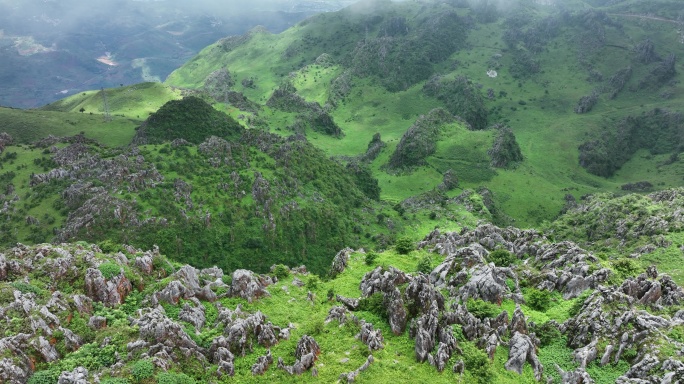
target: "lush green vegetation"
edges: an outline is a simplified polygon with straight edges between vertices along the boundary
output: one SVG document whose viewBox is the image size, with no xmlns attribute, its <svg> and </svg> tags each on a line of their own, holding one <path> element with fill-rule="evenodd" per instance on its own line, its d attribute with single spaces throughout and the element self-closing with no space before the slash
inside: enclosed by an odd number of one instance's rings
<svg viewBox="0 0 684 384">
<path fill-rule="evenodd" d="M 193 96 L 188 96 L 180 100 L 172 100 L 163 105 L 160 109 L 151 115 L 139 128 L 134 141 L 143 144 L 156 144 L 177 139 L 182 139 L 195 144 L 199 144 L 209 137 L 214 136 L 234 140 L 241 136 L 243 128 L 239 123 L 229 116 L 216 110 L 200 98 Z"/>
</svg>

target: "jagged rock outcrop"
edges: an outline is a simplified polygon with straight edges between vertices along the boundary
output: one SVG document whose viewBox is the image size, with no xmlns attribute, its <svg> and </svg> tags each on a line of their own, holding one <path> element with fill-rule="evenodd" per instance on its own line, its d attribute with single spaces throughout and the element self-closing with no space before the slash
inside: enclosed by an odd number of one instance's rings
<svg viewBox="0 0 684 384">
<path fill-rule="evenodd" d="M 313 367 L 316 360 L 321 351 L 319 346 L 312 336 L 304 335 L 298 342 L 295 352 L 295 357 L 296 359 L 294 364 L 290 366 L 285 366 L 283 359 L 279 356 L 277 365 L 279 369 L 283 369 L 291 375 L 300 375 Z"/>
<path fill-rule="evenodd" d="M 263 275 L 257 275 L 250 271 L 242 269 L 239 269 L 233 272 L 230 290 L 230 295 L 236 297 L 241 297 L 251 302 L 255 299 L 271 295 L 265 288 L 275 282 L 271 278 L 271 277 Z"/>
<path fill-rule="evenodd" d="M 89 384 L 90 382 L 88 375 L 88 370 L 81 366 L 74 368 L 74 370 L 70 372 L 62 372 L 58 379 L 57 384 Z"/>
<path fill-rule="evenodd" d="M 359 307 L 359 299 L 347 298 L 343 296 L 337 295 L 336 296 L 336 300 L 341 303 L 348 309 L 354 311 L 352 310 L 357 310 Z"/>
<path fill-rule="evenodd" d="M 539 381 L 542 378 L 543 368 L 536 354 L 536 347 L 538 342 L 528 335 L 523 334 L 519 332 L 515 332 L 511 338 L 509 344 L 509 358 L 505 365 L 505 369 L 522 374 L 522 369 L 525 362 L 527 362 L 531 364 L 535 374 L 535 378 Z"/>
<path fill-rule="evenodd" d="M 555 367 L 561 376 L 562 384 L 594 384 L 594 381 L 591 377 L 585 370 L 581 368 L 571 371 L 564 371 L 555 363 Z"/>
<path fill-rule="evenodd" d="M 437 301 L 433 301 L 429 310 L 412 322 L 410 330 L 410 336 L 415 338 L 415 352 L 416 360 L 420 362 L 427 361 L 441 372 L 445 369 L 447 363 L 455 351 L 460 351 L 457 340 L 454 336 L 451 328 L 446 321 L 440 318 L 439 307 Z M 437 344 L 437 349 L 435 353 L 431 353 Z"/>
<path fill-rule="evenodd" d="M 122 273 L 109 279 L 105 279 L 101 271 L 90 267 L 86 272 L 85 277 L 85 291 L 87 296 L 93 300 L 102 303 L 106 306 L 112 307 L 123 303 L 126 297 L 133 289 L 130 281 Z"/>
<path fill-rule="evenodd" d="M 372 351 L 384 348 L 383 344 L 384 340 L 381 329 L 375 329 L 372 324 L 361 320 L 361 328 L 360 332 L 356 337 L 360 339 L 363 343 L 367 345 L 370 351 Z"/>
<path fill-rule="evenodd" d="M 331 268 L 329 273 L 331 278 L 333 278 L 344 271 L 348 264 L 351 253 L 353 253 L 353 249 L 349 248 L 345 248 L 337 253 L 332 262 Z"/>
<path fill-rule="evenodd" d="M 183 304 L 183 308 L 178 315 L 179 320 L 185 321 L 191 324 L 195 327 L 195 331 L 199 333 L 203 327 L 206 321 L 205 309 L 201 302 L 195 298 L 190 299 L 194 305 L 190 306 L 187 302 Z"/>
<path fill-rule="evenodd" d="M 382 267 L 378 267 L 374 270 L 366 274 L 363 278 L 360 284 L 360 289 L 364 297 L 368 297 L 376 293 L 381 293 L 383 296 L 383 304 L 388 316 L 390 325 L 394 334 L 401 334 L 405 330 L 408 316 L 401 293 L 397 286 L 410 282 L 410 277 L 403 272 L 393 267 L 389 267 L 386 271 Z"/>
<path fill-rule="evenodd" d="M 506 284 L 506 279 L 509 278 L 517 282 L 517 276 L 510 268 L 498 267 L 490 264 L 475 267 L 470 271 L 471 275 L 467 283 L 459 289 L 459 294 L 462 300 L 466 300 L 469 298 L 480 299 L 494 303 L 500 304 L 504 298 L 510 298 L 517 302 L 521 302 L 521 293 L 513 294 Z"/>
<path fill-rule="evenodd" d="M 329 311 L 328 315 L 325 320 L 325 324 L 327 324 L 334 321 L 338 322 L 340 326 L 344 324 L 351 319 L 352 321 L 357 320 L 354 315 L 351 315 L 346 307 L 342 306 L 333 306 Z"/>
<path fill-rule="evenodd" d="M 258 357 L 256 363 L 251 367 L 251 371 L 253 375 L 263 375 L 268 369 L 273 362 L 273 360 L 270 349 L 269 349 L 266 355 Z"/>
</svg>

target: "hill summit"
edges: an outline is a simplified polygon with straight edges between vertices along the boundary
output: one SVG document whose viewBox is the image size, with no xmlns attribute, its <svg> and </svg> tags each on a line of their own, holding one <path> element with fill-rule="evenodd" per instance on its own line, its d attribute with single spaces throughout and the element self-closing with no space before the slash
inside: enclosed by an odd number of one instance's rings
<svg viewBox="0 0 684 384">
<path fill-rule="evenodd" d="M 178 139 L 183 139 L 194 144 L 198 144 L 212 136 L 235 139 L 239 137 L 244 130 L 242 126 L 230 116 L 216 110 L 204 100 L 195 96 L 188 96 L 180 100 L 172 100 L 163 105 L 158 111 L 152 114 L 138 129 L 133 141 L 136 144 L 157 144 Z"/>
</svg>

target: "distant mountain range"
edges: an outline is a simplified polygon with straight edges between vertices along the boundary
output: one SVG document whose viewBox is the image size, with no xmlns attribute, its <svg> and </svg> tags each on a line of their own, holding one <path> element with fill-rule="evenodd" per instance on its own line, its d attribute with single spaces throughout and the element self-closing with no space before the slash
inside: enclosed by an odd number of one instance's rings
<svg viewBox="0 0 684 384">
<path fill-rule="evenodd" d="M 276 33 L 315 13 L 338 9 L 351 2 L 342 0 L 324 1 L 305 0 L 268 2 L 258 0 L 238 7 L 206 1 L 192 2 L 192 7 L 186 2 L 177 0 L 159 1 L 101 1 L 94 3 L 71 0 L 57 2 L 30 0 L 12 1 L 0 0 L 0 105 L 23 108 L 37 107 L 82 90 L 116 86 L 144 81 L 163 81 L 170 72 L 181 65 L 205 46 L 225 36 L 243 33 L 256 25 L 262 25 Z"/>
</svg>

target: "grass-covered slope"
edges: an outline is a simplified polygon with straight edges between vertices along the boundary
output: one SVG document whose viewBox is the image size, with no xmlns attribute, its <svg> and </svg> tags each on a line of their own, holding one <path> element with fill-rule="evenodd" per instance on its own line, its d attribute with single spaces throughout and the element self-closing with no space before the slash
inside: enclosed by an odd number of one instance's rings
<svg viewBox="0 0 684 384">
<path fill-rule="evenodd" d="M 83 132 L 86 137 L 97 140 L 112 146 L 121 146 L 129 144 L 135 133 L 135 128 L 141 122 L 114 115 L 111 121 L 105 122 L 102 115 L 33 110 L 24 110 L 0 107 L 0 131 L 10 134 L 14 139 L 15 143 L 21 143 L 26 144 L 31 143 L 51 135 L 59 137 L 76 135 Z"/>
<path fill-rule="evenodd" d="M 286 138 L 254 130 L 230 141 L 212 135 L 196 145 L 182 140 L 162 144 L 120 148 L 105 147 L 82 136 L 44 139 L 33 146 L 5 146 L 0 157 L 0 203 L 2 207 L 0 242 L 4 245 L 76 240 L 124 242 L 146 248 L 157 245 L 170 257 L 199 266 L 218 265 L 225 269 L 248 268 L 262 272 L 274 263 L 307 264 L 312 271 L 323 274 L 336 251 L 347 246 L 387 247 L 399 235 L 417 228 L 427 230 L 439 225 L 451 228 L 476 220 L 461 204 L 447 201 L 447 195 L 439 198 L 444 203 L 413 208 L 406 211 L 378 201 L 378 184 L 364 166 L 347 167 L 326 157 L 322 152 L 301 138 Z"/>
<path fill-rule="evenodd" d="M 179 99 L 181 95 L 180 91 L 171 88 L 162 84 L 153 82 L 147 82 L 124 87 L 104 89 L 105 96 L 102 90 L 87 91 L 73 95 L 42 107 L 41 110 L 68 112 L 78 112 L 88 114 L 104 114 L 104 100 L 106 96 L 108 106 L 110 114 L 126 117 L 138 120 L 143 120 L 150 114 L 157 110 L 168 101 Z"/>
<path fill-rule="evenodd" d="M 684 282 L 675 259 L 681 259 L 681 219 L 659 229 L 663 240 L 642 238 L 639 249 L 617 249 L 607 252 L 600 243 L 577 244 L 564 238 L 561 220 L 552 232 L 503 228 L 485 224 L 455 232 L 433 231 L 418 243 L 403 238 L 394 248 L 380 253 L 348 249 L 338 252 L 325 279 L 306 272 L 306 268 L 277 265 L 261 276 L 244 270 L 198 269 L 170 261 L 156 250 L 146 251 L 110 242 L 94 245 L 83 242 L 57 245 L 17 246 L 0 252 L 0 320 L 0 379 L 8 383 L 52 383 L 69 378 L 90 381 L 97 375 L 103 383 L 298 382 L 374 381 L 382 383 L 403 382 L 409 374 L 412 381 L 428 382 L 508 383 L 567 382 L 568 377 L 581 377 L 583 382 L 610 383 L 637 379 L 649 382 L 684 379 L 677 367 L 682 365 L 684 291 L 678 285 Z M 682 209 L 681 190 L 668 190 L 649 197 L 650 203 L 639 197 L 597 200 L 568 215 L 575 226 L 591 226 L 595 216 L 621 207 L 628 212 L 636 202 L 663 218 L 677 215 Z M 620 229 L 604 228 L 607 235 L 619 236 Z M 636 227 L 640 219 L 627 218 Z"/>
<path fill-rule="evenodd" d="M 554 218 L 562 208 L 567 191 L 577 198 L 587 193 L 618 190 L 623 184 L 646 181 L 659 188 L 681 186 L 682 163 L 676 156 L 680 148 L 674 144 L 653 150 L 650 142 L 621 128 L 623 121 L 639 121 L 657 108 L 673 116 L 681 111 L 682 47 L 674 1 L 661 0 L 647 6 L 637 1 L 605 2 L 566 2 L 563 9 L 519 1 L 500 10 L 490 2 L 483 6 L 461 1 L 424 3 L 365 1 L 341 11 L 313 17 L 276 36 L 257 29 L 244 36 L 227 38 L 208 47 L 167 79 L 169 85 L 202 90 L 211 74 L 220 69 L 231 73 L 232 90 L 263 106 L 284 82 L 292 84 L 303 101 L 321 105 L 342 133 L 331 137 L 309 128 L 311 124 L 297 122 L 297 113 L 268 108 L 241 110 L 239 104 L 216 105 L 235 116 L 243 115 L 249 124 L 285 134 L 289 131 L 306 134 L 310 141 L 330 155 L 346 158 L 362 155 L 377 132 L 388 145 L 369 165 L 379 180 L 383 199 L 396 201 L 431 190 L 440 183 L 446 170 L 456 168 L 425 165 L 410 176 L 387 173 L 384 167 L 404 134 L 422 116 L 438 106 L 466 120 L 472 128 L 481 129 L 504 123 L 511 128 L 522 151 L 523 161 L 513 168 L 471 172 L 462 168 L 458 176 L 464 188 L 488 187 L 502 208 L 521 225 L 531 225 Z M 475 131 L 462 135 L 455 145 L 484 154 L 493 144 L 493 133 L 485 143 Z M 625 134 L 632 134 L 628 147 L 619 143 Z M 676 136 L 678 124 L 667 132 Z"/>
</svg>

